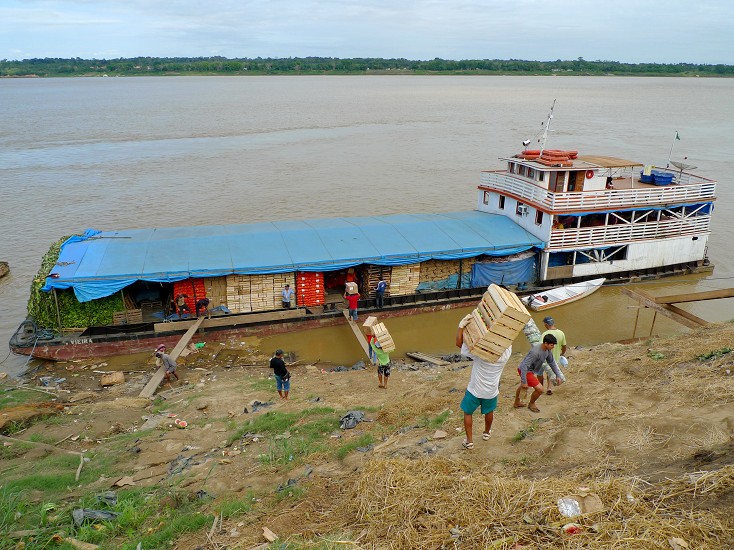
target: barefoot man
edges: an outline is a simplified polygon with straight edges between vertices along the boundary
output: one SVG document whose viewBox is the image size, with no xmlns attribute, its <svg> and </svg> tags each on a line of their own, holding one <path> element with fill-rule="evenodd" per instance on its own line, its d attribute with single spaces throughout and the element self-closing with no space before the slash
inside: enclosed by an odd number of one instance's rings
<svg viewBox="0 0 734 550">
<path fill-rule="evenodd" d="M 557 376 L 559 386 L 562 382 L 562 376 L 553 356 L 552 350 L 557 343 L 556 337 L 552 334 L 546 334 L 541 343 L 535 345 L 525 357 L 517 368 L 521 379 L 516 391 L 516 396 L 514 404 L 515 409 L 527 406 L 521 402 L 521 394 L 526 395 L 528 386 L 534 389 L 527 407 L 533 412 L 540 412 L 539 408 L 535 404 L 537 400 L 543 393 L 543 386 L 538 377 L 542 375 L 543 371 L 543 363 L 546 362 Z"/>
<path fill-rule="evenodd" d="M 486 441 L 490 439 L 493 420 L 493 412 L 497 405 L 499 390 L 499 382 L 504 367 L 512 353 L 512 346 L 508 347 L 496 362 L 489 362 L 472 355 L 464 341 L 464 329 L 473 316 L 469 314 L 461 320 L 456 336 L 456 346 L 461 348 L 461 354 L 472 359 L 473 363 L 470 380 L 460 406 L 464 414 L 464 424 L 466 439 L 463 444 L 464 449 L 473 449 L 473 413 L 481 406 L 481 412 L 484 416 L 484 430 L 481 438 Z"/>
</svg>

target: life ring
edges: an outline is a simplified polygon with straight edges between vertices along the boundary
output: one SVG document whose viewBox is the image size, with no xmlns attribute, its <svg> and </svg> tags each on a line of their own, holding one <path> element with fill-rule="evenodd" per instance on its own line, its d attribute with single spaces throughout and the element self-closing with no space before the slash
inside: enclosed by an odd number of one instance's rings
<svg viewBox="0 0 734 550">
<path fill-rule="evenodd" d="M 586 179 L 590 179 L 594 177 L 594 173 L 593 170 L 587 170 L 585 175 Z"/>
</svg>

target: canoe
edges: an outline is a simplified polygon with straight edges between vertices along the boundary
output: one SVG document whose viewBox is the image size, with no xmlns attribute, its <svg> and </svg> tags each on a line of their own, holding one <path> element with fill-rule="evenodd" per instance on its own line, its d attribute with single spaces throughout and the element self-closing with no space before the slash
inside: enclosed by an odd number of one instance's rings
<svg viewBox="0 0 734 550">
<path fill-rule="evenodd" d="M 576 301 L 591 294 L 603 285 L 605 278 L 599 278 L 591 280 L 558 287 L 540 293 L 527 296 L 522 298 L 523 303 L 531 309 L 537 311 L 541 311 Z"/>
</svg>

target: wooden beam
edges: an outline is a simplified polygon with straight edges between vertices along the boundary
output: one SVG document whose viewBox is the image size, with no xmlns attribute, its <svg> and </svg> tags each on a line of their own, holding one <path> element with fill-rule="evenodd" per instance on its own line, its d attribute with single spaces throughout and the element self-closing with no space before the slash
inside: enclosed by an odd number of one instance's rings
<svg viewBox="0 0 734 550">
<path fill-rule="evenodd" d="M 689 293 L 659 297 L 654 298 L 657 304 L 665 304 L 680 303 L 716 299 L 729 298 L 734 297 L 734 288 L 733 288 L 710 291 Z"/>
<path fill-rule="evenodd" d="M 233 314 L 213 317 L 204 321 L 201 326 L 203 329 L 215 327 L 230 326 L 245 326 L 251 324 L 262 322 L 268 322 L 285 319 L 295 319 L 305 317 L 307 314 L 306 310 L 302 308 L 285 310 L 278 310 L 259 313 L 253 313 L 245 315 Z M 154 332 L 166 332 L 187 329 L 191 327 L 196 321 L 196 319 L 186 319 L 177 321 L 154 323 Z"/>
<path fill-rule="evenodd" d="M 175 361 L 189 342 L 204 320 L 206 318 L 202 317 L 195 322 L 183 336 L 176 345 L 170 355 L 171 358 Z M 139 397 L 152 397 L 163 379 L 165 374 L 165 366 L 161 365 L 148 383 L 143 389 L 139 395 Z"/>
<path fill-rule="evenodd" d="M 343 314 L 347 320 L 349 325 L 353 332 L 365 355 L 369 358 L 369 348 L 366 340 L 360 328 L 354 321 L 349 318 L 349 314 L 347 309 L 343 309 Z"/>
<path fill-rule="evenodd" d="M 708 325 L 706 321 L 686 312 L 685 315 L 681 314 L 682 310 L 666 304 L 658 304 L 654 296 L 640 290 L 635 290 L 625 287 L 621 287 L 622 293 L 636 300 L 646 307 L 650 308 L 679 323 L 690 328 L 697 328 Z"/>
<path fill-rule="evenodd" d="M 446 366 L 450 364 L 450 363 L 434 356 L 426 354 L 419 352 L 406 352 L 406 356 L 407 356 L 422 362 L 427 362 L 433 364 L 437 366 Z"/>
</svg>

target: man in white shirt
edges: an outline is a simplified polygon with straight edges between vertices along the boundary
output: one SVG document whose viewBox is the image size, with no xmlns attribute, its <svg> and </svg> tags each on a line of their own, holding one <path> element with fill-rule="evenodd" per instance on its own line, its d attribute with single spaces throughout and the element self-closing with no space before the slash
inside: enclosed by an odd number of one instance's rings
<svg viewBox="0 0 734 550">
<path fill-rule="evenodd" d="M 291 306 L 291 298 L 295 293 L 293 289 L 291 289 L 289 284 L 286 284 L 281 293 L 282 295 L 282 307 L 288 310 Z"/>
<path fill-rule="evenodd" d="M 471 358 L 473 362 L 470 381 L 460 406 L 464 413 L 464 426 L 466 434 L 466 439 L 463 444 L 464 449 L 474 449 L 472 432 L 473 422 L 472 416 L 476 409 L 480 407 L 485 420 L 485 424 L 482 439 L 489 440 L 493 421 L 493 412 L 497 405 L 499 390 L 499 383 L 502 372 L 512 353 L 512 346 L 508 347 L 497 361 L 492 363 L 472 355 L 464 342 L 463 336 L 465 326 L 469 323 L 472 316 L 470 314 L 460 321 L 456 337 L 456 345 L 461 348 L 461 354 Z"/>
</svg>

